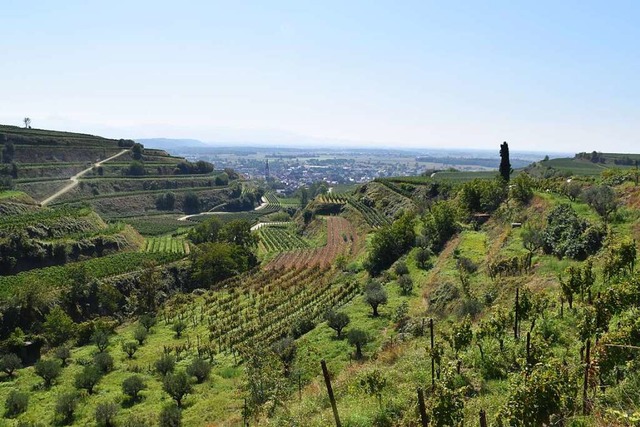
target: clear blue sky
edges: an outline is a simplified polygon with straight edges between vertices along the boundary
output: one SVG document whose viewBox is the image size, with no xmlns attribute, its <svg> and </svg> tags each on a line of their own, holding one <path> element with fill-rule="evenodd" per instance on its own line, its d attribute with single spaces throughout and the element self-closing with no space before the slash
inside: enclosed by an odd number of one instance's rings
<svg viewBox="0 0 640 427">
<path fill-rule="evenodd" d="M 297 141 L 328 140 L 396 146 L 493 148 L 506 139 L 513 149 L 638 151 L 640 134 L 639 2 L 539 1 L 258 1 L 43 1 L 2 0 L 0 7 L 0 122 L 19 124 L 23 117 L 31 116 L 34 127 L 71 129 L 120 137 L 189 137 L 211 140 Z"/>
</svg>

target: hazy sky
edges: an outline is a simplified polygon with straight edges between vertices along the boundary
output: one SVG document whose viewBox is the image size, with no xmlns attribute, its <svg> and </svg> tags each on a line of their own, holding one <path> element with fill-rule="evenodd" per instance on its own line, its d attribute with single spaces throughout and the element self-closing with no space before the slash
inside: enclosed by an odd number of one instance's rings
<svg viewBox="0 0 640 427">
<path fill-rule="evenodd" d="M 212 141 L 307 142 L 312 138 L 396 146 L 491 148 L 506 139 L 513 150 L 586 151 L 637 151 L 640 127 L 640 25 L 640 1 L 387 1 L 183 1 L 0 0 L 0 122 L 16 124 L 29 115 L 35 127 L 77 130 L 117 137 L 189 137 Z"/>
</svg>

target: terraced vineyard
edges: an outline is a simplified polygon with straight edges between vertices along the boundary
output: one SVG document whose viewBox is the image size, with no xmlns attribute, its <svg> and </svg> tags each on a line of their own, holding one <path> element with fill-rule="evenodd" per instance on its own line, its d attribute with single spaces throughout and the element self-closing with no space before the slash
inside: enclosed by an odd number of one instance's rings
<svg viewBox="0 0 640 427">
<path fill-rule="evenodd" d="M 120 220 L 131 225 L 143 235 L 152 236 L 157 236 L 173 232 L 182 227 L 188 227 L 193 224 L 187 222 L 178 220 L 178 215 L 152 215 L 148 216 L 127 218 L 113 218 L 116 220 Z"/>
<path fill-rule="evenodd" d="M 186 254 L 190 253 L 188 244 L 185 239 L 168 236 L 164 236 L 162 237 L 148 238 L 145 243 L 144 252 L 151 253 L 163 253 Z"/>
<path fill-rule="evenodd" d="M 280 252 L 289 251 L 297 249 L 307 248 L 310 246 L 308 242 L 295 233 L 290 226 L 284 225 L 271 225 L 267 226 L 264 226 L 259 229 L 258 234 L 261 240 L 261 244 L 266 252 Z"/>
<path fill-rule="evenodd" d="M 319 319 L 329 308 L 342 304 L 358 293 L 359 289 L 356 281 L 348 280 L 340 283 L 335 282 L 329 266 L 319 268 L 310 266 L 303 268 L 274 268 L 266 272 L 258 272 L 224 281 L 219 291 L 210 291 L 195 301 L 186 300 L 184 304 L 168 308 L 164 314 L 166 323 L 170 324 L 180 319 L 194 326 L 195 331 L 207 336 L 209 344 L 217 353 L 241 351 L 243 347 L 255 347 L 265 348 L 275 341 L 288 333 L 292 325 L 302 318 L 313 320 Z"/>
<path fill-rule="evenodd" d="M 144 261 L 148 260 L 163 264 L 181 259 L 185 254 L 164 252 L 158 253 L 125 252 L 115 254 L 85 261 L 50 267 L 24 272 L 11 276 L 0 277 L 0 299 L 16 295 L 22 289 L 26 289 L 35 286 L 47 293 L 54 292 L 61 286 L 69 282 L 75 266 L 83 266 L 91 277 L 98 279 L 104 278 L 142 269 Z"/>
<path fill-rule="evenodd" d="M 384 215 L 375 209 L 366 205 L 354 197 L 341 194 L 328 193 L 319 197 L 318 200 L 322 203 L 348 204 L 357 210 L 371 227 L 380 227 L 389 224 L 390 222 Z"/>
<path fill-rule="evenodd" d="M 323 248 L 297 250 L 292 252 L 284 252 L 275 257 L 266 267 L 268 269 L 315 267 L 325 268 L 330 266 L 337 257 L 342 254 L 354 255 L 358 252 L 361 242 L 349 221 L 341 217 L 333 217 L 327 217 L 327 243 Z"/>
</svg>

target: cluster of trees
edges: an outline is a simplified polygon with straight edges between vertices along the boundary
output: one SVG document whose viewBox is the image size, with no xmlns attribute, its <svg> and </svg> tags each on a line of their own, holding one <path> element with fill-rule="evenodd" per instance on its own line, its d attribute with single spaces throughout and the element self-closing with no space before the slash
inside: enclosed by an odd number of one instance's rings
<svg viewBox="0 0 640 427">
<path fill-rule="evenodd" d="M 157 196 L 156 201 L 156 208 L 159 210 L 168 210 L 170 211 L 174 209 L 176 199 L 175 194 L 171 192 L 168 192 Z"/>
<path fill-rule="evenodd" d="M 257 258 L 254 252 L 257 245 L 257 236 L 251 232 L 251 224 L 244 220 L 236 220 L 223 224 L 221 220 L 214 216 L 194 227 L 189 233 L 189 239 L 198 245 L 192 253 L 192 263 L 191 270 L 193 279 L 202 286 L 209 287 L 225 279 L 249 270 L 257 264 Z"/>
<path fill-rule="evenodd" d="M 415 227 L 415 215 L 410 213 L 406 213 L 390 225 L 380 228 L 374 235 L 371 241 L 369 254 L 365 262 L 365 267 L 372 276 L 375 276 L 392 265 L 398 259 L 412 248 L 416 240 Z"/>
<path fill-rule="evenodd" d="M 547 216 L 547 227 L 543 230 L 528 229 L 525 244 L 536 245 L 532 242 L 541 240 L 542 246 L 545 253 L 554 255 L 560 258 L 567 257 L 583 261 L 588 256 L 596 253 L 602 246 L 602 242 L 606 232 L 603 226 L 590 224 L 587 220 L 581 218 L 569 204 L 561 204 L 554 208 Z"/>
<path fill-rule="evenodd" d="M 200 160 L 194 163 L 187 161 L 180 162 L 175 169 L 175 174 L 206 174 L 210 173 L 214 170 L 214 166 L 212 163 Z"/>
</svg>

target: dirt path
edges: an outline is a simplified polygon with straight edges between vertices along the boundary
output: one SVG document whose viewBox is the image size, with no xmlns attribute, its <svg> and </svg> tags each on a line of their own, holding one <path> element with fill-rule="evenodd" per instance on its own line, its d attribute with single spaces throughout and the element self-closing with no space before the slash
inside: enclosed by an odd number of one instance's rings
<svg viewBox="0 0 640 427">
<path fill-rule="evenodd" d="M 126 149 L 114 155 L 103 160 L 97 162 L 88 168 L 78 173 L 70 178 L 70 183 L 52 195 L 40 202 L 40 206 L 45 206 L 54 200 L 58 198 L 72 189 L 78 184 L 78 179 L 90 171 L 95 167 L 99 166 L 106 162 L 116 158 L 129 151 L 130 150 Z"/>
</svg>

